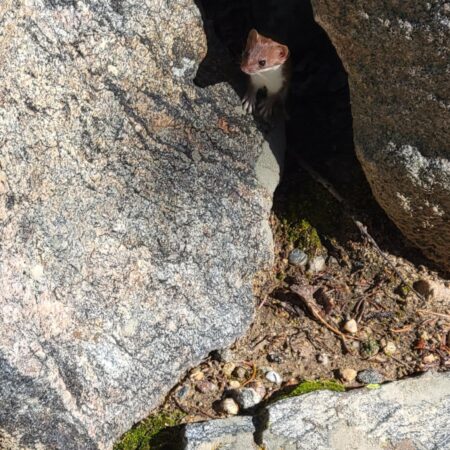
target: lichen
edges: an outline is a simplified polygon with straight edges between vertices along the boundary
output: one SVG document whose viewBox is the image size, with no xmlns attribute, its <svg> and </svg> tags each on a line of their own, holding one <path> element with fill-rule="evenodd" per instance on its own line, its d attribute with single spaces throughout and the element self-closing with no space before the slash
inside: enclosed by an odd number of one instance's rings
<svg viewBox="0 0 450 450">
<path fill-rule="evenodd" d="M 154 450 L 166 448 L 168 443 L 173 443 L 173 428 L 181 423 L 181 419 L 185 416 L 182 412 L 177 410 L 173 412 L 160 412 L 150 416 L 137 424 L 130 430 L 124 434 L 118 442 L 114 446 L 114 450 Z"/>
</svg>

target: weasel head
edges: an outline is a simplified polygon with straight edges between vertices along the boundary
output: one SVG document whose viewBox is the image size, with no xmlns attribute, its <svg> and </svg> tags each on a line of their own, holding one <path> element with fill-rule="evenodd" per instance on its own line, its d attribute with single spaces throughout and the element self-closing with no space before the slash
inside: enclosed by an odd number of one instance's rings
<svg viewBox="0 0 450 450">
<path fill-rule="evenodd" d="M 245 49 L 242 56 L 241 65 L 241 70 L 246 74 L 251 75 L 275 69 L 284 64 L 289 59 L 289 51 L 288 47 L 260 34 L 253 28 L 249 33 Z"/>
</svg>

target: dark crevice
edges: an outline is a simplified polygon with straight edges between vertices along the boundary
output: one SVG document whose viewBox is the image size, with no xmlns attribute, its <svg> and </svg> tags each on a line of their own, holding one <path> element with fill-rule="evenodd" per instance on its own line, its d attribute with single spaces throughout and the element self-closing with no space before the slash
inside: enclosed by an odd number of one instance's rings
<svg viewBox="0 0 450 450">
<path fill-rule="evenodd" d="M 358 238 L 359 234 L 355 227 L 348 227 L 343 212 L 326 211 L 334 220 L 324 220 L 324 211 L 314 211 L 322 206 L 323 200 L 316 193 L 321 189 L 297 163 L 299 156 L 322 176 L 331 182 L 372 232 L 381 247 L 393 254 L 406 257 L 416 263 L 435 267 L 408 243 L 376 202 L 357 158 L 354 148 L 350 92 L 347 74 L 333 44 L 326 33 L 315 21 L 310 0 L 199 0 L 195 0 L 201 12 L 207 38 L 208 52 L 198 71 L 194 81 L 200 88 L 227 81 L 242 99 L 247 80 L 238 67 L 249 30 L 254 27 L 261 33 L 287 45 L 290 49 L 293 66 L 293 73 L 290 92 L 287 103 L 289 118 L 286 124 L 287 151 L 283 179 L 274 196 L 274 211 L 280 217 L 285 216 L 287 205 L 293 197 L 304 196 L 299 203 L 317 203 L 309 209 L 312 213 L 308 220 L 322 234 L 338 238 L 345 242 L 349 239 Z M 267 129 L 261 120 L 257 120 L 258 127 L 263 130 Z"/>
</svg>

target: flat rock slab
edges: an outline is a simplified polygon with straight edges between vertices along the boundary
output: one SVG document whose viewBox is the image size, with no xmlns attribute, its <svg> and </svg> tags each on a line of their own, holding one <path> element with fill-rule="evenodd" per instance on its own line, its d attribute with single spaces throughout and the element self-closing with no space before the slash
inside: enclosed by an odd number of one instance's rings
<svg viewBox="0 0 450 450">
<path fill-rule="evenodd" d="M 9 1 L 0 2 L 0 258 L 0 448 L 83 449 L 111 448 L 114 441 L 155 407 L 182 375 L 214 349 L 228 346 L 250 325 L 254 310 L 252 284 L 255 273 L 273 260 L 272 241 L 268 220 L 277 170 L 268 174 L 266 157 L 262 179 L 257 170 L 263 146 L 267 154 L 266 140 L 250 116 L 243 115 L 238 95 L 226 83 L 200 90 L 192 81 L 207 48 L 200 14 L 193 0 L 87 0 L 75 1 L 49 0 Z"/>
<path fill-rule="evenodd" d="M 377 390 L 364 388 L 344 393 L 338 393 L 327 391 L 319 391 L 293 398 L 279 401 L 263 410 L 253 421 L 255 442 L 268 450 L 343 450 L 351 449 L 366 450 L 394 449 L 399 450 L 450 450 L 450 373 L 434 374 L 430 373 L 420 377 L 386 384 Z M 186 427 L 186 448 L 193 450 L 218 448 L 205 445 L 210 442 L 218 445 L 240 432 L 241 423 L 234 429 L 235 418 L 229 420 L 229 429 L 223 420 L 208 422 L 208 432 L 201 440 L 200 431 L 205 428 L 206 424 L 193 424 Z M 230 430 L 228 437 L 221 434 L 224 429 Z M 195 436 L 196 447 L 189 440 L 191 436 Z M 217 422 L 217 430 L 212 429 Z M 250 426 L 248 418 L 245 423 Z"/>
</svg>

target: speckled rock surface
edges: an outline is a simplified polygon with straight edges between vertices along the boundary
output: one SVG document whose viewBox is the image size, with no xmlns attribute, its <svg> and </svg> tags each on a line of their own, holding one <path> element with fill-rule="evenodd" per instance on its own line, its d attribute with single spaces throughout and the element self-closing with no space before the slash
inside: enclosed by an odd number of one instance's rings
<svg viewBox="0 0 450 450">
<path fill-rule="evenodd" d="M 358 155 L 378 202 L 407 237 L 444 268 L 450 269 L 450 138 L 449 127 L 450 91 L 448 62 L 450 58 L 450 4 L 444 0 L 426 2 L 389 0 L 385 2 L 360 0 L 352 1 L 312 0 L 317 21 L 325 28 L 334 44 L 349 74 L 354 122 L 355 142 Z"/>
<path fill-rule="evenodd" d="M 258 448 L 254 441 L 255 428 L 252 416 L 244 416 L 190 424 L 185 427 L 184 434 L 184 450 L 209 450 L 213 449 L 234 450 L 257 450 Z"/>
<path fill-rule="evenodd" d="M 386 384 L 375 390 L 363 388 L 344 393 L 339 393 L 328 391 L 319 391 L 297 397 L 279 401 L 269 406 L 253 419 L 255 441 L 266 450 L 344 450 L 352 449 L 365 450 L 440 450 L 450 448 L 450 432 L 448 425 L 450 418 L 450 373 L 433 374 L 429 373 L 420 377 Z M 186 436 L 196 438 L 185 442 L 186 448 L 193 450 L 217 448 L 201 444 L 226 442 L 241 431 L 242 424 L 233 425 L 236 418 L 187 426 Z M 221 432 L 227 430 L 228 435 Z"/>
<path fill-rule="evenodd" d="M 199 12 L 192 0 L 76 0 L 7 0 L 0 3 L 0 241 L 0 430 L 1 448 L 110 449 L 114 440 L 153 409 L 182 374 L 214 349 L 226 347 L 247 329 L 253 314 L 252 281 L 255 273 L 272 259 L 272 242 L 267 220 L 272 194 L 259 183 L 255 170 L 264 140 L 251 118 L 242 115 L 238 96 L 224 83 L 202 90 L 191 83 L 205 50 L 205 40 Z"/>
</svg>

